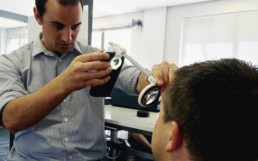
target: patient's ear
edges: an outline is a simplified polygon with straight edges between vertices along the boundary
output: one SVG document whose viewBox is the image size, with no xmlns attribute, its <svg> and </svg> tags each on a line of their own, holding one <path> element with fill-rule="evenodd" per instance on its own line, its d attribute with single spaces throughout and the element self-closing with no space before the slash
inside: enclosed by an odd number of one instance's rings
<svg viewBox="0 0 258 161">
<path fill-rule="evenodd" d="M 169 141 L 166 147 L 165 146 L 165 151 L 168 152 L 170 152 L 178 148 L 179 146 L 180 148 L 181 142 L 181 136 L 179 128 L 178 123 L 174 121 L 172 121 L 170 131 L 170 136 Z"/>
</svg>

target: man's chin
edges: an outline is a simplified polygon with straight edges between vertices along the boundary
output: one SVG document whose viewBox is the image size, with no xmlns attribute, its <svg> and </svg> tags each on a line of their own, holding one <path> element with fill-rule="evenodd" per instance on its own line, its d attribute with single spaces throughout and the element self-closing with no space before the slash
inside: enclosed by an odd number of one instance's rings
<svg viewBox="0 0 258 161">
<path fill-rule="evenodd" d="M 64 54 L 64 53 L 68 53 L 73 51 L 73 47 L 64 47 L 66 48 L 62 47 L 64 48 L 59 48 L 58 52 Z"/>
<path fill-rule="evenodd" d="M 54 52 L 55 53 L 59 55 L 64 55 L 64 54 L 72 52 L 72 49 L 65 49 L 67 50 L 61 49 L 59 49 Z"/>
</svg>

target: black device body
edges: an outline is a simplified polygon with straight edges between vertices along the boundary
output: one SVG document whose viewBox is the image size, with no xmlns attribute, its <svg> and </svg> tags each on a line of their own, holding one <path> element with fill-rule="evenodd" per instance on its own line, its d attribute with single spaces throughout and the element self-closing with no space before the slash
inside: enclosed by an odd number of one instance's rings
<svg viewBox="0 0 258 161">
<path fill-rule="evenodd" d="M 119 75 L 119 74 L 124 62 L 124 57 L 121 57 L 122 62 L 119 68 L 115 70 L 111 70 L 113 71 L 109 74 L 111 78 L 108 82 L 102 85 L 98 86 L 91 87 L 90 91 L 90 95 L 96 97 L 105 97 L 110 96 L 111 93 L 117 79 Z M 106 52 L 110 55 L 109 59 L 108 59 L 104 61 L 109 61 L 109 63 L 114 56 L 115 56 L 115 52 Z"/>
<path fill-rule="evenodd" d="M 115 87 L 112 91 L 111 95 L 111 99 L 107 101 L 106 100 L 107 104 L 110 104 L 114 106 L 127 108 L 139 110 L 144 111 L 158 112 L 160 111 L 159 106 L 159 99 L 156 99 L 150 106 L 146 107 L 142 107 L 138 102 L 138 96 L 136 95 L 128 95 L 127 93 L 120 89 L 116 88 Z"/>
</svg>

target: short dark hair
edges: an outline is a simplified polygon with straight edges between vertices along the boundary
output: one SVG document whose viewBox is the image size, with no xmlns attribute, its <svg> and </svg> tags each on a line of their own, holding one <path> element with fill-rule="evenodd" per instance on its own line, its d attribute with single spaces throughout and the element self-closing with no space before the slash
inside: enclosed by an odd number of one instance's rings
<svg viewBox="0 0 258 161">
<path fill-rule="evenodd" d="M 46 4 L 48 0 L 35 0 L 35 4 L 39 13 L 42 18 L 43 16 L 46 11 L 46 7 L 45 3 Z M 83 10 L 83 4 L 82 0 L 55 0 L 58 1 L 59 4 L 64 5 L 69 5 L 67 4 L 72 5 L 76 5 L 79 1 L 81 4 Z"/>
<path fill-rule="evenodd" d="M 235 59 L 222 59 L 220 60 L 208 61 L 196 63 L 178 69 L 175 74 L 175 79 L 171 83 L 166 90 L 165 97 L 163 98 L 164 104 L 165 114 L 164 118 L 166 122 L 173 120 L 178 122 L 181 133 L 186 141 L 186 145 L 192 157 L 193 161 L 208 161 L 223 160 L 246 161 L 256 161 L 258 150 L 258 115 L 257 111 L 258 105 L 258 71 L 256 66 L 241 60 Z"/>
</svg>

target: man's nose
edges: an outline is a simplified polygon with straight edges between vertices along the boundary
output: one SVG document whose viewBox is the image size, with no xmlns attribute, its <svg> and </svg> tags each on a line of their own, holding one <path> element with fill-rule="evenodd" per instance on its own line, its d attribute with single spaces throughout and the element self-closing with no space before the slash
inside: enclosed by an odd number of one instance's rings
<svg viewBox="0 0 258 161">
<path fill-rule="evenodd" d="M 73 31 L 70 29 L 68 28 L 64 30 L 62 34 L 62 40 L 68 43 L 70 43 L 72 41 L 72 37 Z"/>
</svg>

